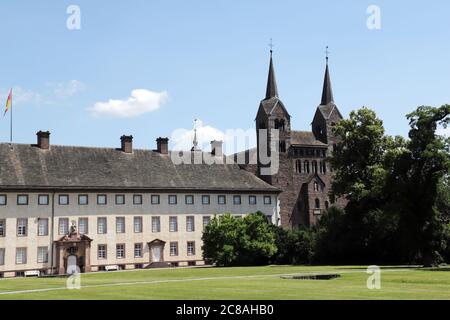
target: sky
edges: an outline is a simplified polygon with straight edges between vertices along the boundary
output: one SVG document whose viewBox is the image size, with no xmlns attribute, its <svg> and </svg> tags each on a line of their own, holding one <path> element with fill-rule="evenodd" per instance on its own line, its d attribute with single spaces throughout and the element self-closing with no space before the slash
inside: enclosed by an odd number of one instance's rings
<svg viewBox="0 0 450 320">
<path fill-rule="evenodd" d="M 9 89 L 13 89 L 14 143 L 34 143 L 39 130 L 52 131 L 51 144 L 108 147 L 118 147 L 122 134 L 133 135 L 136 148 L 153 149 L 159 136 L 172 138 L 171 145 L 189 143 L 192 138 L 192 129 L 197 118 L 200 138 L 204 142 L 221 138 L 226 131 L 234 129 L 254 130 L 254 121 L 260 101 L 264 98 L 268 71 L 270 38 L 274 44 L 274 61 L 280 96 L 291 115 L 293 130 L 308 130 L 321 97 L 325 59 L 325 47 L 329 46 L 331 75 L 336 104 L 346 118 L 352 110 L 365 106 L 372 108 L 383 121 L 388 134 L 407 136 L 409 124 L 404 116 L 420 105 L 438 106 L 450 102 L 450 2 L 446 0 L 420 1 L 350 0 L 286 1 L 248 0 L 244 1 L 216 0 L 114 0 L 70 0 L 2 0 L 0 6 L 0 109 L 4 107 Z M 9 114 L 0 118 L 0 142 L 9 142 Z M 369 10 L 374 4 L 380 13 Z"/>
</svg>

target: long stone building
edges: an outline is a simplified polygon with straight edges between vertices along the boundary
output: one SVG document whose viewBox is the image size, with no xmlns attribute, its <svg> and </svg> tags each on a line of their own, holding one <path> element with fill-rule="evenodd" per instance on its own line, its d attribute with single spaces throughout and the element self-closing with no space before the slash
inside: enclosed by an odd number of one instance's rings
<svg viewBox="0 0 450 320">
<path fill-rule="evenodd" d="M 277 212 L 279 190 L 236 165 L 218 164 L 189 164 L 175 165 L 170 159 L 167 139 L 157 139 L 157 150 L 133 150 L 132 136 L 123 136 L 119 149 L 73 147 L 51 145 L 49 132 L 39 132 L 36 145 L 0 143 L 0 277 L 24 276 L 30 274 L 67 274 L 70 267 L 77 266 L 81 272 L 154 267 L 166 265 L 178 266 L 199 265 L 203 264 L 201 241 L 203 229 L 214 215 L 229 213 L 239 216 L 260 211 L 275 223 L 278 219 Z M 222 157 L 221 143 L 214 141 L 212 154 L 216 157 Z"/>
<path fill-rule="evenodd" d="M 132 136 L 122 136 L 120 148 L 94 148 L 51 145 L 49 132 L 38 132 L 36 145 L 0 143 L 0 277 L 23 276 L 29 274 L 67 274 L 75 266 L 82 272 L 122 269 L 131 269 L 164 266 L 204 265 L 201 251 L 203 230 L 213 216 L 228 213 L 240 216 L 260 211 L 273 223 L 288 228 L 314 225 L 333 202 L 330 198 L 331 169 L 325 160 L 337 142 L 331 127 L 343 118 L 334 102 L 327 59 L 322 99 L 312 122 L 312 132 L 295 131 L 291 129 L 291 117 L 279 96 L 271 51 L 269 74 L 265 97 L 261 102 L 255 119 L 258 136 L 258 147 L 229 158 L 224 156 L 222 142 L 213 141 L 209 154 L 198 150 L 196 141 L 188 156 L 206 155 L 220 161 L 208 165 L 202 161 L 198 164 L 175 164 L 171 155 L 168 138 L 158 138 L 156 150 L 134 150 Z M 274 146 L 274 132 L 280 133 L 275 147 L 278 152 L 279 170 L 270 175 L 261 174 L 267 164 L 262 165 L 259 132 L 267 131 L 267 146 Z M 246 162 L 237 164 L 222 160 L 243 158 Z M 269 155 L 275 151 L 269 147 Z"/>
</svg>

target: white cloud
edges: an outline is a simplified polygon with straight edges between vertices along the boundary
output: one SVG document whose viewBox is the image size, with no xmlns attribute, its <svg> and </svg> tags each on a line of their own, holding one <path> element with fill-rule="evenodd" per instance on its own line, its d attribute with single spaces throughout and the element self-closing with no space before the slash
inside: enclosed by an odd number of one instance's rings
<svg viewBox="0 0 450 320">
<path fill-rule="evenodd" d="M 131 92 L 131 96 L 125 100 L 114 100 L 112 99 L 106 102 L 97 102 L 94 106 L 89 109 L 94 116 L 109 116 L 129 118 L 136 117 L 146 113 L 153 112 L 157 110 L 168 101 L 168 92 L 155 92 L 143 89 L 136 89 Z"/>
<path fill-rule="evenodd" d="M 211 145 L 211 141 L 222 141 L 224 144 L 224 154 L 231 154 L 252 148 L 252 147 L 256 146 L 256 135 L 254 129 L 230 129 L 223 131 L 209 125 L 205 125 L 201 120 L 198 120 L 197 125 L 197 137 L 199 144 L 199 148 L 204 151 L 210 151 Z M 173 145 L 173 150 L 189 150 L 193 147 L 194 133 L 195 135 L 194 129 L 189 130 L 183 129 L 178 129 L 172 132 L 170 140 Z"/>
<path fill-rule="evenodd" d="M 80 81 L 76 80 L 72 80 L 66 83 L 50 83 L 49 86 L 53 88 L 53 92 L 57 97 L 62 98 L 71 97 L 75 95 L 84 91 L 86 87 L 84 83 Z"/>
<path fill-rule="evenodd" d="M 437 132 L 438 134 L 443 136 L 448 137 L 450 138 L 450 126 L 446 127 L 448 128 L 439 128 Z"/>
</svg>

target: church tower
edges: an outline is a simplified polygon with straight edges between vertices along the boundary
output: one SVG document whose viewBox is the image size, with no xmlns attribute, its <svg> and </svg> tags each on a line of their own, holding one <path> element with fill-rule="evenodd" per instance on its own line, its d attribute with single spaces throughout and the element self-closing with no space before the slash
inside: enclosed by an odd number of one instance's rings
<svg viewBox="0 0 450 320">
<path fill-rule="evenodd" d="M 259 149 L 260 130 L 267 130 L 268 134 L 268 156 L 274 150 L 270 150 L 271 142 L 273 134 L 272 130 L 275 129 L 279 130 L 279 141 L 277 147 L 281 157 L 286 156 L 291 144 L 291 117 L 280 98 L 277 85 L 273 60 L 273 49 L 270 52 L 270 58 L 269 71 L 265 98 L 261 101 L 256 118 L 256 124 L 258 147 Z M 260 177 L 273 185 L 273 176 L 262 176 Z M 261 166 L 258 165 L 258 175 L 261 173 Z M 260 163 L 260 153 L 258 149 L 258 164 Z"/>
<path fill-rule="evenodd" d="M 332 127 L 343 119 L 341 114 L 334 101 L 333 93 L 330 75 L 329 66 L 328 50 L 327 49 L 326 66 L 324 80 L 321 103 L 318 107 L 312 123 L 312 130 L 314 135 L 316 139 L 332 147 L 336 144 L 336 140 L 332 130 Z"/>
</svg>

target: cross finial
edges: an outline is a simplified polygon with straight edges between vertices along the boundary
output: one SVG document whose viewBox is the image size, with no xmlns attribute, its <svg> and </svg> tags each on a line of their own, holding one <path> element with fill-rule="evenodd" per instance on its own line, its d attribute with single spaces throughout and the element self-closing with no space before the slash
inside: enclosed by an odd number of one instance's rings
<svg viewBox="0 0 450 320">
<path fill-rule="evenodd" d="M 273 49 L 275 45 L 273 44 L 273 40 L 274 39 L 270 38 L 270 44 L 269 42 L 270 51 L 271 55 L 273 53 Z"/>
<path fill-rule="evenodd" d="M 329 46 L 326 46 L 326 52 L 325 50 L 326 56 L 326 60 L 328 65 L 330 51 L 329 50 Z"/>
</svg>

